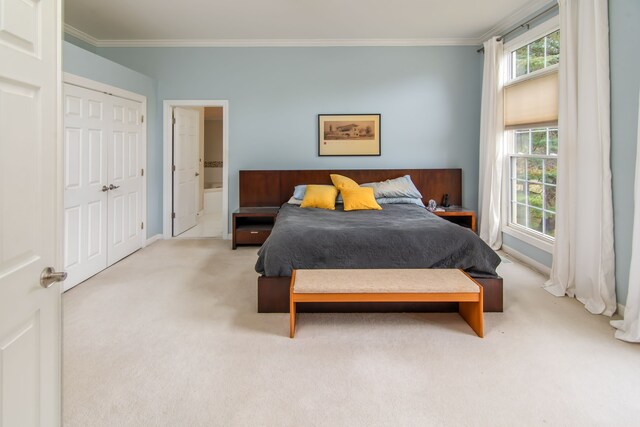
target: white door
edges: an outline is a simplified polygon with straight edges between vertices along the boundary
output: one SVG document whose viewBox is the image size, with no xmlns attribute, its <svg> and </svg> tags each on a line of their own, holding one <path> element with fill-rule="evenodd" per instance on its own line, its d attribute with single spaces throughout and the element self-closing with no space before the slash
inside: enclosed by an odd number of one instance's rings
<svg viewBox="0 0 640 427">
<path fill-rule="evenodd" d="M 65 229 L 64 250 L 65 268 L 70 275 L 64 285 L 67 290 L 140 248 L 142 244 L 142 146 L 143 140 L 142 103 L 70 84 L 64 84 L 64 179 Z"/>
<path fill-rule="evenodd" d="M 0 425 L 8 426 L 60 425 L 60 372 L 61 360 L 60 287 L 57 282 L 47 289 L 40 285 L 40 275 L 45 267 L 62 267 L 61 250 L 62 181 L 58 173 L 61 169 L 61 151 L 58 144 L 60 63 L 58 51 L 61 37 L 61 5 L 55 0 L 0 0 Z"/>
<path fill-rule="evenodd" d="M 69 276 L 65 282 L 65 291 L 107 267 L 107 210 L 108 194 L 107 163 L 107 148 L 111 135 L 111 122 L 109 115 L 108 95 L 65 83 L 63 100 L 64 122 L 64 230 L 64 267 Z"/>
<path fill-rule="evenodd" d="M 174 107 L 173 148 L 174 169 L 173 174 L 173 236 L 177 236 L 197 224 L 197 213 L 199 174 L 199 111 L 190 109 Z"/>
<path fill-rule="evenodd" d="M 112 134 L 108 146 L 108 180 L 109 184 L 108 199 L 108 265 L 112 264 L 135 251 L 141 247 L 142 231 L 142 165 L 140 152 L 142 141 L 141 103 L 113 96 L 111 96 L 110 113 Z"/>
</svg>

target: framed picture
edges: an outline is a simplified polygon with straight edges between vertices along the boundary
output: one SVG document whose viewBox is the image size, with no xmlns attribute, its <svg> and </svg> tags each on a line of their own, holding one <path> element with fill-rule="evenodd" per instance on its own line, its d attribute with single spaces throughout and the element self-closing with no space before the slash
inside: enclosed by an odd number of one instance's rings
<svg viewBox="0 0 640 427">
<path fill-rule="evenodd" d="M 355 114 L 349 115 L 327 114 L 319 114 L 318 119 L 318 156 L 381 156 L 381 141 L 380 128 L 381 114 Z"/>
</svg>

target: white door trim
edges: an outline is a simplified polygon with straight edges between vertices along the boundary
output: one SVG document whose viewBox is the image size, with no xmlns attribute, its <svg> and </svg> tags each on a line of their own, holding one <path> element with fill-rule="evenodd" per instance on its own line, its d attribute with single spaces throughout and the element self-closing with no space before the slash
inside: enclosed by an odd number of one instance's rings
<svg viewBox="0 0 640 427">
<path fill-rule="evenodd" d="M 143 159 L 145 173 L 142 182 L 142 205 L 141 212 L 144 225 L 144 229 L 141 235 L 141 248 L 147 247 L 147 232 L 148 228 L 147 215 L 147 190 L 148 170 L 147 147 L 147 135 L 148 117 L 147 100 L 146 96 L 129 91 L 69 73 L 64 72 L 63 75 L 63 83 L 67 83 L 73 85 L 100 92 L 141 103 L 144 116 L 144 125 L 142 128 L 142 143 L 140 147 L 140 158 Z"/>
<path fill-rule="evenodd" d="M 228 226 L 228 189 L 229 181 L 228 177 L 229 143 L 229 128 L 228 124 L 229 110 L 229 104 L 228 100 L 164 100 L 163 103 L 163 235 L 166 240 L 172 238 L 171 232 L 172 222 L 171 216 L 172 210 L 172 200 L 173 196 L 172 187 L 172 107 L 223 107 L 223 171 L 222 202 L 223 228 L 222 235 L 223 239 L 229 239 Z"/>
</svg>

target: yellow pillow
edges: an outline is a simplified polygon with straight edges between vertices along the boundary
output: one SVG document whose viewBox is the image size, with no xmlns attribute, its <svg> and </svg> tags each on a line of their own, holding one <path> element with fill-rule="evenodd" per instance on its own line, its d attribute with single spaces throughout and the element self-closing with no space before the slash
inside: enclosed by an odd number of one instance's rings
<svg viewBox="0 0 640 427">
<path fill-rule="evenodd" d="M 307 185 L 305 194 L 302 202 L 300 206 L 302 208 L 317 208 L 335 210 L 335 203 L 338 191 L 334 186 L 328 185 Z"/>
<path fill-rule="evenodd" d="M 344 211 L 361 210 L 383 210 L 376 201 L 374 197 L 374 193 L 373 188 L 367 187 L 359 187 L 357 188 L 349 188 L 341 190 L 342 197 L 344 202 Z"/>
<path fill-rule="evenodd" d="M 335 174 L 330 174 L 330 177 L 334 185 L 337 189 L 341 191 L 347 188 L 359 188 L 358 183 L 351 179 L 347 177 L 341 175 Z"/>
</svg>

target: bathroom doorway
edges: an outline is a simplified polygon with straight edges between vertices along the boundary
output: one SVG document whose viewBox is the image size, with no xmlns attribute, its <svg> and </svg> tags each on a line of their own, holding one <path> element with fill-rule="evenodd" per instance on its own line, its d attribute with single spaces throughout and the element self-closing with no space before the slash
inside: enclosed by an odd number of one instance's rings
<svg viewBox="0 0 640 427">
<path fill-rule="evenodd" d="M 173 237 L 184 238 L 228 238 L 228 204 L 226 171 L 228 166 L 225 164 L 228 156 L 228 103 L 224 101 L 165 101 L 165 151 L 169 174 L 165 173 L 165 195 L 169 196 L 165 201 L 165 211 L 169 213 L 164 225 L 165 238 Z M 180 125 L 183 110 L 190 110 L 189 115 L 197 115 L 197 124 Z M 181 164 L 185 157 L 193 158 L 193 171 Z M 191 177 L 193 184 L 186 184 L 179 178 L 183 175 Z M 185 149 L 183 140 L 192 141 L 193 149 Z M 185 132 L 186 127 L 194 131 Z M 185 197 L 189 193 L 195 196 Z M 194 190 L 184 191 L 184 188 Z"/>
</svg>

